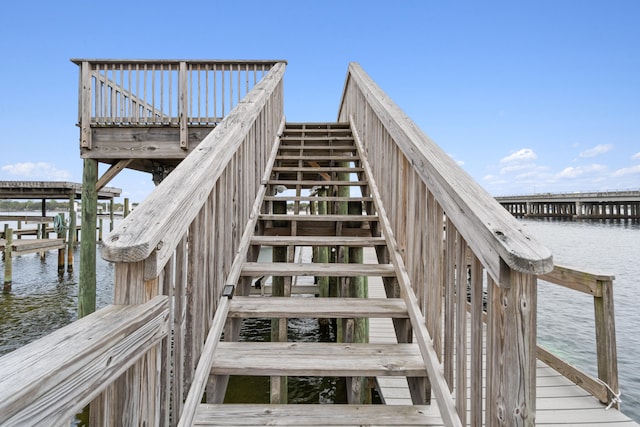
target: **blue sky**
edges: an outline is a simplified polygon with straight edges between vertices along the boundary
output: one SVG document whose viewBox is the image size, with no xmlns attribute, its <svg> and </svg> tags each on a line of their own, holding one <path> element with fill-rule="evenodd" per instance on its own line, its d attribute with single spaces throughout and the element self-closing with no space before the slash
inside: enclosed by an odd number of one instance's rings
<svg viewBox="0 0 640 427">
<path fill-rule="evenodd" d="M 82 171 L 76 123 L 78 71 L 69 58 L 286 59 L 289 63 L 285 77 L 285 112 L 290 121 L 334 121 L 349 61 L 357 61 L 388 95 L 437 143 L 493 195 L 640 188 L 640 2 L 636 0 L 590 1 L 539 0 L 509 1 L 260 1 L 119 1 L 60 1 L 7 2 L 0 17 L 0 128 L 0 180 L 64 180 L 81 182 Z M 110 185 L 121 187 L 124 195 L 138 202 L 153 188 L 150 175 L 128 172 L 117 177 Z"/>
</svg>

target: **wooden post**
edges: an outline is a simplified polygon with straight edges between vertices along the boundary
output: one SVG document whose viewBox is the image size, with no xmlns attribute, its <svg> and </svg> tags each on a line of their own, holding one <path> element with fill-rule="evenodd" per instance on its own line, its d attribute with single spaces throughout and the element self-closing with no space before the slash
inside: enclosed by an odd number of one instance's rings
<svg viewBox="0 0 640 427">
<path fill-rule="evenodd" d="M 58 274 L 62 274 L 64 272 L 65 262 L 65 247 L 58 249 Z M 65 239 L 65 233 L 63 228 L 61 232 L 56 231 L 57 238 Z M 58 216 L 60 220 L 63 227 L 65 222 L 65 217 L 64 213 L 59 213 Z"/>
<path fill-rule="evenodd" d="M 72 192 L 69 199 L 69 219 L 70 217 L 69 226 L 67 233 L 67 272 L 73 272 L 73 261 L 74 263 L 73 251 L 75 242 L 76 230 L 76 222 L 75 199 L 75 192 Z"/>
<path fill-rule="evenodd" d="M 4 283 L 3 290 L 6 292 L 11 290 L 12 276 L 12 253 L 13 234 L 13 230 L 5 226 L 5 239 L 6 241 L 4 251 L 4 263 L 5 267 L 4 274 Z"/>
<path fill-rule="evenodd" d="M 48 237 L 48 233 L 47 229 L 48 227 L 48 223 L 44 222 L 41 225 L 41 238 L 43 239 L 47 239 Z M 41 199 L 41 215 L 42 217 L 46 217 L 46 199 Z M 44 260 L 46 253 L 45 251 L 40 251 L 40 258 Z"/>
<path fill-rule="evenodd" d="M 535 276 L 511 270 L 505 263 L 501 262 L 501 277 L 498 285 L 494 280 L 489 280 L 488 334 L 487 344 L 486 425 L 499 426 L 534 426 L 536 410 L 536 322 L 537 300 L 537 281 Z"/>
<path fill-rule="evenodd" d="M 125 219 L 129 214 L 129 200 L 130 199 L 126 198 L 124 199 L 123 216 Z"/>
<path fill-rule="evenodd" d="M 619 394 L 619 386 L 617 362 L 617 348 L 615 326 L 615 319 L 613 295 L 613 283 L 611 280 L 605 281 L 598 280 L 598 286 L 601 290 L 601 296 L 594 298 L 596 341 L 598 378 L 608 385 L 612 391 Z M 619 403 L 615 402 L 613 406 L 619 410 Z M 609 396 L 610 400 L 616 396 Z"/>
<path fill-rule="evenodd" d="M 325 276 L 318 277 L 319 297 L 329 297 L 329 278 Z M 329 263 L 329 247 L 319 247 L 317 250 L 317 263 Z M 317 204 L 317 213 L 320 215 L 327 215 L 327 201 L 318 201 Z M 322 197 L 327 195 L 327 191 L 324 187 L 318 191 L 318 196 Z"/>
<path fill-rule="evenodd" d="M 110 200 L 109 210 L 110 214 L 109 213 L 110 219 L 110 225 L 109 230 L 110 232 L 113 231 L 114 227 L 114 200 L 112 197 Z"/>
<path fill-rule="evenodd" d="M 22 228 L 22 222 L 23 221 L 19 220 L 17 222 L 17 229 L 19 232 Z M 21 234 L 17 234 L 17 239 L 21 239 Z"/>
<path fill-rule="evenodd" d="M 95 311 L 96 303 L 96 233 L 97 199 L 96 183 L 98 178 L 98 168 L 97 161 L 92 159 L 85 159 L 83 170 L 82 201 L 82 234 L 80 256 L 80 268 L 78 302 L 78 317 L 81 318 Z"/>
<path fill-rule="evenodd" d="M 102 242 L 103 240 L 103 218 L 99 218 L 98 221 L 99 225 L 98 226 L 98 242 Z"/>
<path fill-rule="evenodd" d="M 288 400 L 288 384 L 287 377 L 279 377 L 271 376 L 270 401 L 273 404 L 281 403 L 286 404 Z M 271 335 L 271 342 L 287 342 L 287 318 L 272 318 Z M 272 296 L 285 296 L 285 277 L 280 277 L 274 276 L 272 279 Z M 273 246 L 272 258 L 273 262 L 287 262 L 288 247 L 284 246 Z M 286 214 L 287 210 L 286 201 L 273 201 L 273 214 Z"/>
</svg>

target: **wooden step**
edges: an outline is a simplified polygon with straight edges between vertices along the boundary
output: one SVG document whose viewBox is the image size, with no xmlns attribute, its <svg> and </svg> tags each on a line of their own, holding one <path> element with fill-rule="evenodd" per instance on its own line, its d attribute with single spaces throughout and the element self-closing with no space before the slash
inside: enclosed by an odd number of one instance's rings
<svg viewBox="0 0 640 427">
<path fill-rule="evenodd" d="M 385 245 L 387 241 L 382 237 L 357 237 L 335 236 L 253 236 L 251 243 L 252 245 L 271 246 L 310 246 L 314 247 L 331 246 L 365 247 L 369 247 Z"/>
<path fill-rule="evenodd" d="M 383 426 L 418 426 L 439 427 L 444 426 L 437 407 L 425 405 L 417 406 L 355 405 L 335 404 L 331 405 L 297 404 L 282 405 L 268 404 L 200 404 L 197 410 L 194 426 L 203 426 L 330 426 L 357 427 L 374 425 Z"/>
<path fill-rule="evenodd" d="M 335 172 L 336 173 L 353 173 L 362 172 L 365 170 L 361 167 L 323 167 L 307 166 L 283 167 L 277 166 L 272 169 L 273 172 L 300 172 L 311 173 L 315 172 L 320 173 L 322 172 L 327 173 Z"/>
<path fill-rule="evenodd" d="M 397 376 L 426 377 L 424 362 L 417 344 L 353 344 L 331 343 L 289 342 L 222 342 L 218 343 L 213 359 L 211 373 L 215 375 L 282 376 L 336 376 L 340 377 L 359 376 Z"/>
<path fill-rule="evenodd" d="M 309 137 L 297 137 L 282 137 L 281 140 L 290 141 L 309 141 L 319 145 L 293 144 L 290 142 L 282 144 L 277 148 L 280 150 L 288 151 L 307 150 L 312 151 L 316 150 L 347 151 L 355 153 L 357 149 L 355 145 L 353 145 L 353 138 L 329 137 L 318 137 L 310 138 Z M 337 141 L 344 141 L 346 144 L 334 145 L 332 144 Z M 319 144 L 324 142 L 324 144 Z"/>
<path fill-rule="evenodd" d="M 395 276 L 395 271 L 392 264 L 350 264 L 328 263 L 251 263 L 249 262 L 244 264 L 241 275 L 254 277 L 267 276 L 285 277 L 290 276 L 317 276 L 340 277 L 356 277 L 360 276 L 383 277 L 391 277 Z"/>
<path fill-rule="evenodd" d="M 406 305 L 402 299 L 394 298 L 326 298 L 304 297 L 244 297 L 236 296 L 230 302 L 229 317 L 236 318 L 376 318 L 408 318 Z"/>
<path fill-rule="evenodd" d="M 297 201 L 302 202 L 372 202 L 374 198 L 370 197 L 349 197 L 327 196 L 289 196 L 282 194 L 284 195 L 270 196 L 265 196 L 263 200 L 266 201 L 284 201 L 293 202 Z"/>
<path fill-rule="evenodd" d="M 368 181 L 349 181 L 327 180 L 300 180 L 302 181 L 294 180 L 269 180 L 268 183 L 270 185 L 283 185 L 288 188 L 292 189 L 299 185 L 307 187 L 320 186 L 359 186 L 368 185 Z"/>
<path fill-rule="evenodd" d="M 312 155 L 277 155 L 275 160 L 308 160 L 310 159 L 317 162 L 322 161 L 348 162 L 353 161 L 360 161 L 359 157 L 356 155 L 351 156 L 339 155 Z"/>
<path fill-rule="evenodd" d="M 259 220 L 268 221 L 287 221 L 310 222 L 371 222 L 378 221 L 379 219 L 378 215 L 304 215 L 282 214 L 259 214 Z"/>
</svg>

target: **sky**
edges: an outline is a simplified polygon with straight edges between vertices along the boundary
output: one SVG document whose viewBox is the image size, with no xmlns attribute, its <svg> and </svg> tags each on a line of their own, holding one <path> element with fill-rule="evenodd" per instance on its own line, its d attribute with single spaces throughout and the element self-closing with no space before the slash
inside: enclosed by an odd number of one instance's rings
<svg viewBox="0 0 640 427">
<path fill-rule="evenodd" d="M 82 182 L 77 121 L 78 70 L 70 58 L 171 59 L 287 59 L 285 79 L 285 113 L 288 121 L 335 121 L 349 61 L 357 61 L 376 83 L 440 146 L 492 195 L 640 189 L 640 0 L 389 1 L 324 0 L 320 1 L 216 1 L 112 0 L 108 2 L 39 0 L 4 3 L 0 18 L 0 180 L 57 180 Z M 138 203 L 154 188 L 150 175 L 129 171 L 119 174 L 109 185 L 123 189 L 123 195 Z"/>
</svg>

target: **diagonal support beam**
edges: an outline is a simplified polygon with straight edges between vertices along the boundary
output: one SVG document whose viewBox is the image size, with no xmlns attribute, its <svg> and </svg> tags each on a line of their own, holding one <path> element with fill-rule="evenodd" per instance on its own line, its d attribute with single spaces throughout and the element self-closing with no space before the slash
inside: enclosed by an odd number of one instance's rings
<svg viewBox="0 0 640 427">
<path fill-rule="evenodd" d="M 115 164 L 111 165 L 109 169 L 104 173 L 102 177 L 100 177 L 96 183 L 96 191 L 99 191 L 107 185 L 118 173 L 129 165 L 134 159 L 125 159 L 119 161 Z"/>
</svg>

